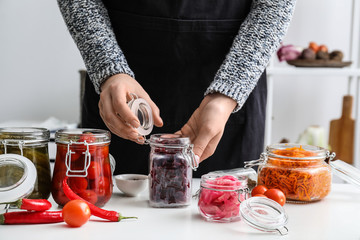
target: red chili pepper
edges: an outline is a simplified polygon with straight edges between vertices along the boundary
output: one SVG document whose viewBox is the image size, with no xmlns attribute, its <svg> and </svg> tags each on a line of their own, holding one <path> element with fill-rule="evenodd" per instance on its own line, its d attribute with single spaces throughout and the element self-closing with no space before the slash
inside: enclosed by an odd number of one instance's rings
<svg viewBox="0 0 360 240">
<path fill-rule="evenodd" d="M 2 214 L 0 214 L 0 224 L 33 224 L 50 223 L 54 223 L 63 222 L 63 220 L 62 211 L 43 211 L 39 212 L 27 211 L 19 211 L 15 212 L 10 212 Z"/>
<path fill-rule="evenodd" d="M 48 200 L 44 199 L 19 199 L 19 200 L 13 203 L 14 204 L 20 209 L 28 210 L 33 211 L 45 211 L 51 208 L 52 205 Z"/>
<path fill-rule="evenodd" d="M 85 201 L 88 205 L 90 208 L 92 216 L 93 215 L 110 221 L 117 222 L 123 220 L 121 219 L 136 218 L 138 217 L 124 217 L 119 213 L 115 211 L 111 211 L 102 209 L 85 200 L 73 192 L 67 183 L 67 181 L 68 177 L 66 176 L 63 180 L 63 190 L 65 195 L 71 200 L 75 200 L 79 199 Z"/>
</svg>

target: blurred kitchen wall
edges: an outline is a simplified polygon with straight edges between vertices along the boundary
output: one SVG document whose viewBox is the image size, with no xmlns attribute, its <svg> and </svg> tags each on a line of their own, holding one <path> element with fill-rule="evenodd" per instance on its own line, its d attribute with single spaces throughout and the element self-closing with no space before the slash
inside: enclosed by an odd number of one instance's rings
<svg viewBox="0 0 360 240">
<path fill-rule="evenodd" d="M 272 136 L 272 142 L 278 142 L 284 137 L 288 138 L 292 142 L 296 141 L 301 133 L 310 125 L 318 125 L 324 128 L 326 133 L 328 134 L 330 120 L 340 118 L 342 105 L 342 96 L 348 93 L 348 77 L 322 76 L 303 76 L 291 77 L 287 76 L 274 78 L 274 90 Z M 320 44 L 326 44 L 330 51 L 338 49 L 344 52 L 344 61 L 349 61 L 350 53 L 351 20 L 352 4 L 352 0 L 298 0 L 294 16 L 287 35 L 284 40 L 284 44 L 292 44 L 300 46 L 307 47 L 310 41 L 314 41 Z M 293 68 L 284 62 L 281 63 L 274 57 L 274 67 L 286 67 Z M 355 96 L 355 80 L 352 80 L 350 95 L 351 94 Z M 355 113 L 353 109 L 353 118 Z M 360 12 L 360 8 L 356 10 Z"/>
<path fill-rule="evenodd" d="M 0 122 L 29 120 L 30 121 L 43 121 L 51 116 L 65 121 L 74 122 L 79 122 L 80 83 L 78 70 L 84 67 L 81 57 L 67 30 L 55 0 L 0 0 L 0 87 L 1 91 L 0 98 L 1 105 Z"/>
<path fill-rule="evenodd" d="M 20 120 L 42 121 L 51 116 L 71 122 L 77 122 L 80 116 L 79 111 L 80 78 L 78 71 L 85 68 L 81 57 L 67 30 L 55 0 L 0 0 L 0 95 L 1 107 L 0 122 Z M 340 117 L 342 96 L 347 93 L 347 78 L 327 76 L 319 77 L 276 77 L 274 81 L 273 119 L 272 140 L 276 142 L 285 137 L 292 141 L 296 141 L 299 134 L 307 127 L 314 124 L 322 126 L 328 132 L 329 120 Z M 351 0 L 298 0 L 293 21 L 283 44 L 293 44 L 306 47 L 311 40 L 328 46 L 330 50 L 339 49 L 345 52 L 345 60 L 349 59 Z M 274 67 L 289 67 L 284 63 L 280 63 L 274 58 Z"/>
</svg>

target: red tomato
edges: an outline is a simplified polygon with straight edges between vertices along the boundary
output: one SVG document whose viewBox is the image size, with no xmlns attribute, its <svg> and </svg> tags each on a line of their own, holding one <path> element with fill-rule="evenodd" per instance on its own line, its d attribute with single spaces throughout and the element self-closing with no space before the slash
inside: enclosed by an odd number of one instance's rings
<svg viewBox="0 0 360 240">
<path fill-rule="evenodd" d="M 78 193 L 86 189 L 88 185 L 88 182 L 86 178 L 82 177 L 69 177 L 68 180 L 68 184 L 71 189 L 76 193 Z"/>
<path fill-rule="evenodd" d="M 263 194 L 268 190 L 267 187 L 266 187 L 263 185 L 258 185 L 255 187 L 254 188 L 251 193 L 252 196 L 254 196 L 258 194 Z"/>
<path fill-rule="evenodd" d="M 267 198 L 268 197 L 263 194 L 254 194 L 256 195 L 252 195 L 252 197 L 263 197 Z"/>
<path fill-rule="evenodd" d="M 108 178 L 112 176 L 111 167 L 110 163 L 105 163 L 103 166 L 103 176 L 108 177 Z"/>
<path fill-rule="evenodd" d="M 286 197 L 284 193 L 281 190 L 277 189 L 271 189 L 267 190 L 264 194 L 264 195 L 273 200 L 277 202 L 282 206 L 284 205 L 286 201 Z"/>
<path fill-rule="evenodd" d="M 52 188 L 51 186 L 52 191 L 57 190 L 55 191 L 60 190 L 62 190 L 62 182 L 66 175 L 66 171 L 60 171 L 56 172 L 53 176 L 52 181 Z"/>
<path fill-rule="evenodd" d="M 96 142 L 96 138 L 95 138 L 94 134 L 93 134 L 90 132 L 86 133 L 83 133 L 80 138 L 79 141 L 80 142 L 84 142 L 86 141 L 88 143 L 92 143 Z M 93 154 L 96 150 L 96 145 L 89 145 L 89 150 L 90 154 Z"/>
<path fill-rule="evenodd" d="M 72 227 L 79 227 L 86 223 L 89 219 L 91 215 L 91 212 L 89 207 L 87 203 L 81 200 L 71 200 L 64 206 L 62 211 L 63 213 L 63 218 L 66 223 Z"/>
<path fill-rule="evenodd" d="M 100 166 L 98 162 L 92 161 L 91 162 L 89 168 L 87 170 L 88 174 L 88 178 L 90 179 L 94 179 L 100 176 Z"/>
<path fill-rule="evenodd" d="M 92 190 L 85 190 L 81 192 L 78 195 L 85 200 L 95 205 L 98 200 L 98 197 L 96 193 Z"/>
<path fill-rule="evenodd" d="M 106 196 L 110 194 L 110 183 L 108 178 L 102 176 L 95 180 L 91 182 L 91 189 L 93 189 L 98 196 Z"/>
</svg>

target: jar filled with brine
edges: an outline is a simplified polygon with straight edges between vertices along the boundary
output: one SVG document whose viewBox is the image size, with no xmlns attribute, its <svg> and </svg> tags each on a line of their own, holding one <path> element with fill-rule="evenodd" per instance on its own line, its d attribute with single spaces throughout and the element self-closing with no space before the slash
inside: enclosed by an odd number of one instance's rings
<svg viewBox="0 0 360 240">
<path fill-rule="evenodd" d="M 198 165 L 196 161 L 192 148 L 194 147 L 189 138 L 178 134 L 152 134 L 148 140 L 146 136 L 150 134 L 153 128 L 153 120 L 151 107 L 144 99 L 138 98 L 135 94 L 131 94 L 132 98 L 128 103 L 129 108 L 139 120 L 140 125 L 137 129 L 139 136 L 142 136 L 145 144 L 149 144 L 151 148 L 149 156 L 150 171 L 149 176 L 149 205 L 152 207 L 164 208 L 169 207 L 184 207 L 190 205 L 192 194 L 192 171 L 197 169 Z"/>
<path fill-rule="evenodd" d="M 198 205 L 199 211 L 202 217 L 207 221 L 222 222 L 231 222 L 241 220 L 240 211 L 240 203 L 246 200 L 249 194 L 248 179 L 246 176 L 238 175 L 230 175 L 219 173 L 218 174 L 210 173 L 202 176 L 201 178 Z"/>
<path fill-rule="evenodd" d="M 260 160 L 256 162 L 248 162 L 247 166 L 258 164 L 258 185 L 264 185 L 268 188 L 277 188 L 284 192 L 287 201 L 291 201 L 310 202 L 320 200 L 327 196 L 331 189 L 332 176 L 330 165 L 324 161 L 331 157 L 329 151 L 323 148 L 309 145 L 291 144 L 275 144 L 267 147 L 266 152 L 262 154 Z"/>
<path fill-rule="evenodd" d="M 20 127 L 10 127 L 6 128 L 0 128 L 0 154 L 13 154 L 20 155 L 30 160 L 35 165 L 37 176 L 32 193 L 26 197 L 28 198 L 35 199 L 46 199 L 50 196 L 51 176 L 48 148 L 48 144 L 50 136 L 50 131 L 44 128 Z"/>
<path fill-rule="evenodd" d="M 149 202 L 151 207 L 182 207 L 190 205 L 192 194 L 192 170 L 197 168 L 197 166 L 192 149 L 192 145 L 189 138 L 175 134 L 153 134 L 150 138 L 150 145 L 151 149 L 150 156 L 149 192 Z"/>
<path fill-rule="evenodd" d="M 52 182 L 52 195 L 55 201 L 62 206 L 66 204 L 69 200 L 64 194 L 62 186 L 63 179 L 68 175 L 68 185 L 76 194 L 93 204 L 100 207 L 105 205 L 109 200 L 112 194 L 112 169 L 111 164 L 115 164 L 110 159 L 109 151 L 110 135 L 108 131 L 97 129 L 71 129 L 67 130 L 58 130 L 55 135 L 55 140 L 57 147 L 55 164 Z"/>
</svg>

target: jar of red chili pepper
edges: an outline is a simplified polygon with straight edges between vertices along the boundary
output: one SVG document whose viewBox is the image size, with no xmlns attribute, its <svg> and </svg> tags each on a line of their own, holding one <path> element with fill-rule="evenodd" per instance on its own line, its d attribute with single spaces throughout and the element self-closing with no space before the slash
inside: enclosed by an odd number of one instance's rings
<svg viewBox="0 0 360 240">
<path fill-rule="evenodd" d="M 55 201 L 62 206 L 66 204 L 69 200 L 64 194 L 62 184 L 64 177 L 68 176 L 68 183 L 71 189 L 82 198 L 97 206 L 102 207 L 108 202 L 112 194 L 112 169 L 111 164 L 114 164 L 109 154 L 110 134 L 108 131 L 97 129 L 74 129 L 70 130 L 60 130 L 55 133 L 55 140 L 57 147 L 55 164 L 52 182 L 52 195 Z"/>
<path fill-rule="evenodd" d="M 22 156 L 33 162 L 36 168 L 36 175 L 37 177 L 33 187 L 33 190 L 27 198 L 34 199 L 47 199 L 50 195 L 51 175 L 48 148 L 48 144 L 50 136 L 50 131 L 44 128 L 22 127 L 9 127 L 5 128 L 0 128 L 0 154 L 14 154 Z M 16 170 L 12 173 L 23 177 L 23 172 Z"/>
<path fill-rule="evenodd" d="M 150 157 L 149 192 L 149 202 L 151 207 L 182 207 L 190 205 L 192 194 L 192 170 L 197 168 L 197 164 L 192 149 L 192 145 L 189 138 L 175 134 L 153 134 L 150 138 L 150 144 L 151 148 Z"/>
<path fill-rule="evenodd" d="M 248 162 L 246 166 L 260 165 L 258 169 L 258 184 L 264 185 L 268 188 L 277 188 L 284 192 L 287 201 L 291 201 L 310 202 L 320 200 L 327 196 L 330 192 L 332 179 L 331 168 L 325 161 L 326 159 L 335 157 L 334 155 L 330 155 L 329 151 L 323 148 L 308 145 L 290 144 L 275 144 L 267 147 L 266 152 L 262 154 L 260 160 Z"/>
</svg>

